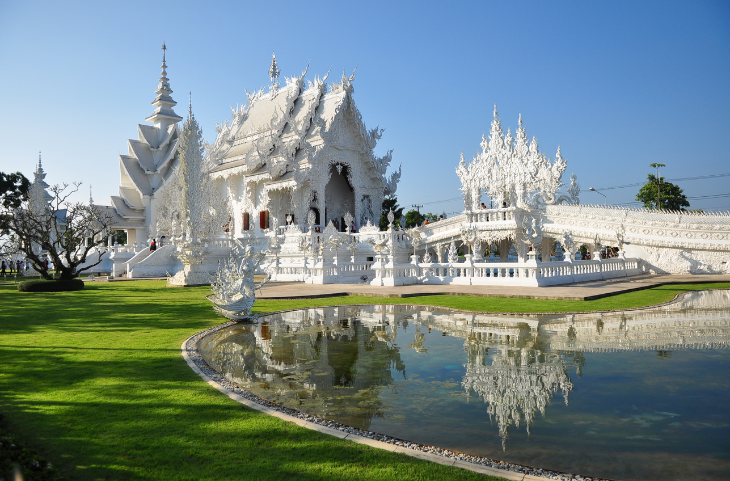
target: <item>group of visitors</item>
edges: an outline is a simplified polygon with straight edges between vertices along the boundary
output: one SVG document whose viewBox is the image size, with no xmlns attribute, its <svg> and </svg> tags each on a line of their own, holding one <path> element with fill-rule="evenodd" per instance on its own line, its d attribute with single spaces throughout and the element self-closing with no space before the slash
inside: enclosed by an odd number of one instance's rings
<svg viewBox="0 0 730 481">
<path fill-rule="evenodd" d="M 0 276 L 5 277 L 9 275 L 22 275 L 31 268 L 31 261 L 26 259 L 24 260 L 0 260 Z"/>
<path fill-rule="evenodd" d="M 162 247 L 164 242 L 165 236 L 161 236 L 160 240 L 159 238 L 159 243 L 157 243 L 156 239 L 153 238 L 150 244 L 149 250 L 151 252 L 155 251 L 158 247 Z"/>
</svg>

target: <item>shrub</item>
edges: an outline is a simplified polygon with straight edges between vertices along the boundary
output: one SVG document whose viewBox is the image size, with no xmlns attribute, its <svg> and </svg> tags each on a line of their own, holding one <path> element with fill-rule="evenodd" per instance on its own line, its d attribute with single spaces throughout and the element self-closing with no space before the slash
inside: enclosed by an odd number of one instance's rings
<svg viewBox="0 0 730 481">
<path fill-rule="evenodd" d="M 84 289 L 84 282 L 79 279 L 73 279 L 69 280 L 30 280 L 19 283 L 18 288 L 19 292 L 55 292 L 76 291 Z"/>
</svg>

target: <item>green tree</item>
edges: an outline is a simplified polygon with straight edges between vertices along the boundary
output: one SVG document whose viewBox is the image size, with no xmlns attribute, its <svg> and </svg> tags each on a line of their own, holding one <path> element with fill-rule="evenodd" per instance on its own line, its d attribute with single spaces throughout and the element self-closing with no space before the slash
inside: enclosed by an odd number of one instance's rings
<svg viewBox="0 0 730 481">
<path fill-rule="evenodd" d="M 27 199 L 30 182 L 22 173 L 18 172 L 6 174 L 0 171 L 0 203 L 3 207 L 10 208 L 18 208 L 22 202 Z"/>
<path fill-rule="evenodd" d="M 665 181 L 663 176 L 658 178 L 652 174 L 648 174 L 648 180 L 646 184 L 642 186 L 635 199 L 642 202 L 644 207 L 654 209 L 660 208 L 662 210 L 685 211 L 690 204 L 682 190 L 678 185 Z M 658 204 L 659 192 L 659 188 L 661 195 L 661 205 Z"/>
<path fill-rule="evenodd" d="M 439 217 L 437 214 L 431 213 L 426 213 L 428 214 L 424 214 L 424 221 L 429 221 L 427 222 L 432 223 L 438 221 Z"/>
<path fill-rule="evenodd" d="M 423 223 L 424 216 L 420 214 L 417 210 L 413 209 L 409 211 L 405 214 L 406 222 L 406 228 L 410 228 L 414 227 L 419 226 Z"/>
<path fill-rule="evenodd" d="M 426 220 L 430 223 L 432 223 L 438 220 L 438 215 L 431 213 L 420 214 L 417 210 L 410 210 L 405 214 L 406 222 L 406 228 L 409 228 L 422 225 Z"/>
<path fill-rule="evenodd" d="M 387 217 L 388 212 L 392 209 L 393 213 L 395 217 L 394 223 L 398 228 L 400 224 L 400 219 L 402 215 L 404 208 L 398 206 L 397 199 L 396 197 L 384 197 L 382 204 L 382 211 L 380 219 L 379 226 L 381 230 L 387 230 L 389 223 Z"/>
</svg>

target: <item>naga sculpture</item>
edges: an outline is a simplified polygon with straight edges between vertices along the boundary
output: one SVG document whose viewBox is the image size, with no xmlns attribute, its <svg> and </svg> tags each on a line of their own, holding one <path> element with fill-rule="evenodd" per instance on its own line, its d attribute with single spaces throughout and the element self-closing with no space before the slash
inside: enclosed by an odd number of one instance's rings
<svg viewBox="0 0 730 481">
<path fill-rule="evenodd" d="M 265 251 L 256 251 L 249 245 L 244 245 L 235 238 L 236 243 L 231 256 L 227 262 L 220 267 L 211 288 L 214 294 L 207 297 L 215 306 L 215 311 L 227 318 L 237 320 L 256 318 L 252 315 L 251 310 L 255 302 L 255 290 L 259 289 L 271 279 L 269 274 L 257 285 L 254 281 L 254 275 L 267 255 Z"/>
</svg>

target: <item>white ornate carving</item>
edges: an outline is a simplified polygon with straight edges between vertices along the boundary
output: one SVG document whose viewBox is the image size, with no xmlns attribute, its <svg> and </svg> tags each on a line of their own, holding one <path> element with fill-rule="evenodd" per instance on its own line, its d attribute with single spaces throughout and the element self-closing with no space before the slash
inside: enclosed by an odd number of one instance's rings
<svg viewBox="0 0 730 481">
<path fill-rule="evenodd" d="M 204 170 L 201 143 L 202 133 L 191 110 L 180 135 L 180 158 L 178 167 L 166 184 L 158 205 L 157 217 L 158 221 L 157 228 L 160 235 L 173 236 L 183 233 L 187 242 L 196 243 L 201 239 L 208 238 L 220 233 L 231 218 L 231 211 L 227 196 L 223 195 L 218 187 Z"/>
<path fill-rule="evenodd" d="M 494 118 L 489 138 L 483 138 L 481 143 L 482 151 L 467 165 L 462 152 L 460 163 L 456 170 L 462 184 L 462 189 L 466 211 L 480 209 L 481 192 L 485 191 L 500 206 L 503 202 L 523 208 L 542 204 L 554 204 L 558 200 L 556 196 L 558 189 L 562 186 L 561 179 L 567 165 L 558 148 L 554 162 L 540 152 L 535 137 L 529 142 L 520 116 L 516 137 L 512 139 L 511 132 L 504 135 L 495 105 Z M 577 202 L 577 196 L 580 190 L 573 175 L 570 196 L 562 199 Z"/>
<path fill-rule="evenodd" d="M 304 89 L 304 71 L 301 76 L 288 79 L 286 86 L 248 94 L 247 106 L 235 109 L 231 120 L 220 127 L 216 141 L 207 154 L 212 177 L 225 179 L 231 190 L 240 191 L 243 183 L 250 192 L 264 191 L 247 206 L 245 201 L 236 206 L 236 211 L 247 212 L 269 210 L 283 221 L 282 213 L 276 210 L 267 193 L 279 186 L 291 190 L 291 202 L 295 223 L 305 219 L 309 209 L 317 209 L 321 225 L 342 217 L 348 210 L 360 226 L 368 220 L 376 222 L 379 216 L 374 214 L 382 203 L 383 196 L 395 193 L 400 176 L 400 169 L 386 178 L 386 171 L 392 159 L 392 151 L 381 157 L 374 156 L 373 150 L 384 129 L 366 129 L 353 98 L 354 73 L 327 87 L 326 81 L 330 73 L 323 79 L 316 78 Z M 345 176 L 352 195 L 327 188 L 332 174 Z M 279 68 L 272 57 L 272 71 Z"/>
<path fill-rule="evenodd" d="M 448 253 L 448 261 L 451 265 L 452 264 L 458 263 L 458 251 L 454 241 L 453 238 L 449 246 Z"/>
<path fill-rule="evenodd" d="M 260 288 L 269 280 L 270 276 L 265 277 L 263 281 L 257 285 L 254 282 L 254 275 L 267 254 L 261 251 L 256 252 L 250 245 L 245 246 L 236 240 L 236 246 L 227 262 L 220 267 L 211 286 L 213 293 L 208 299 L 214 303 L 216 311 L 225 317 L 233 319 L 252 318 L 251 310 L 255 302 L 255 290 Z"/>
</svg>

